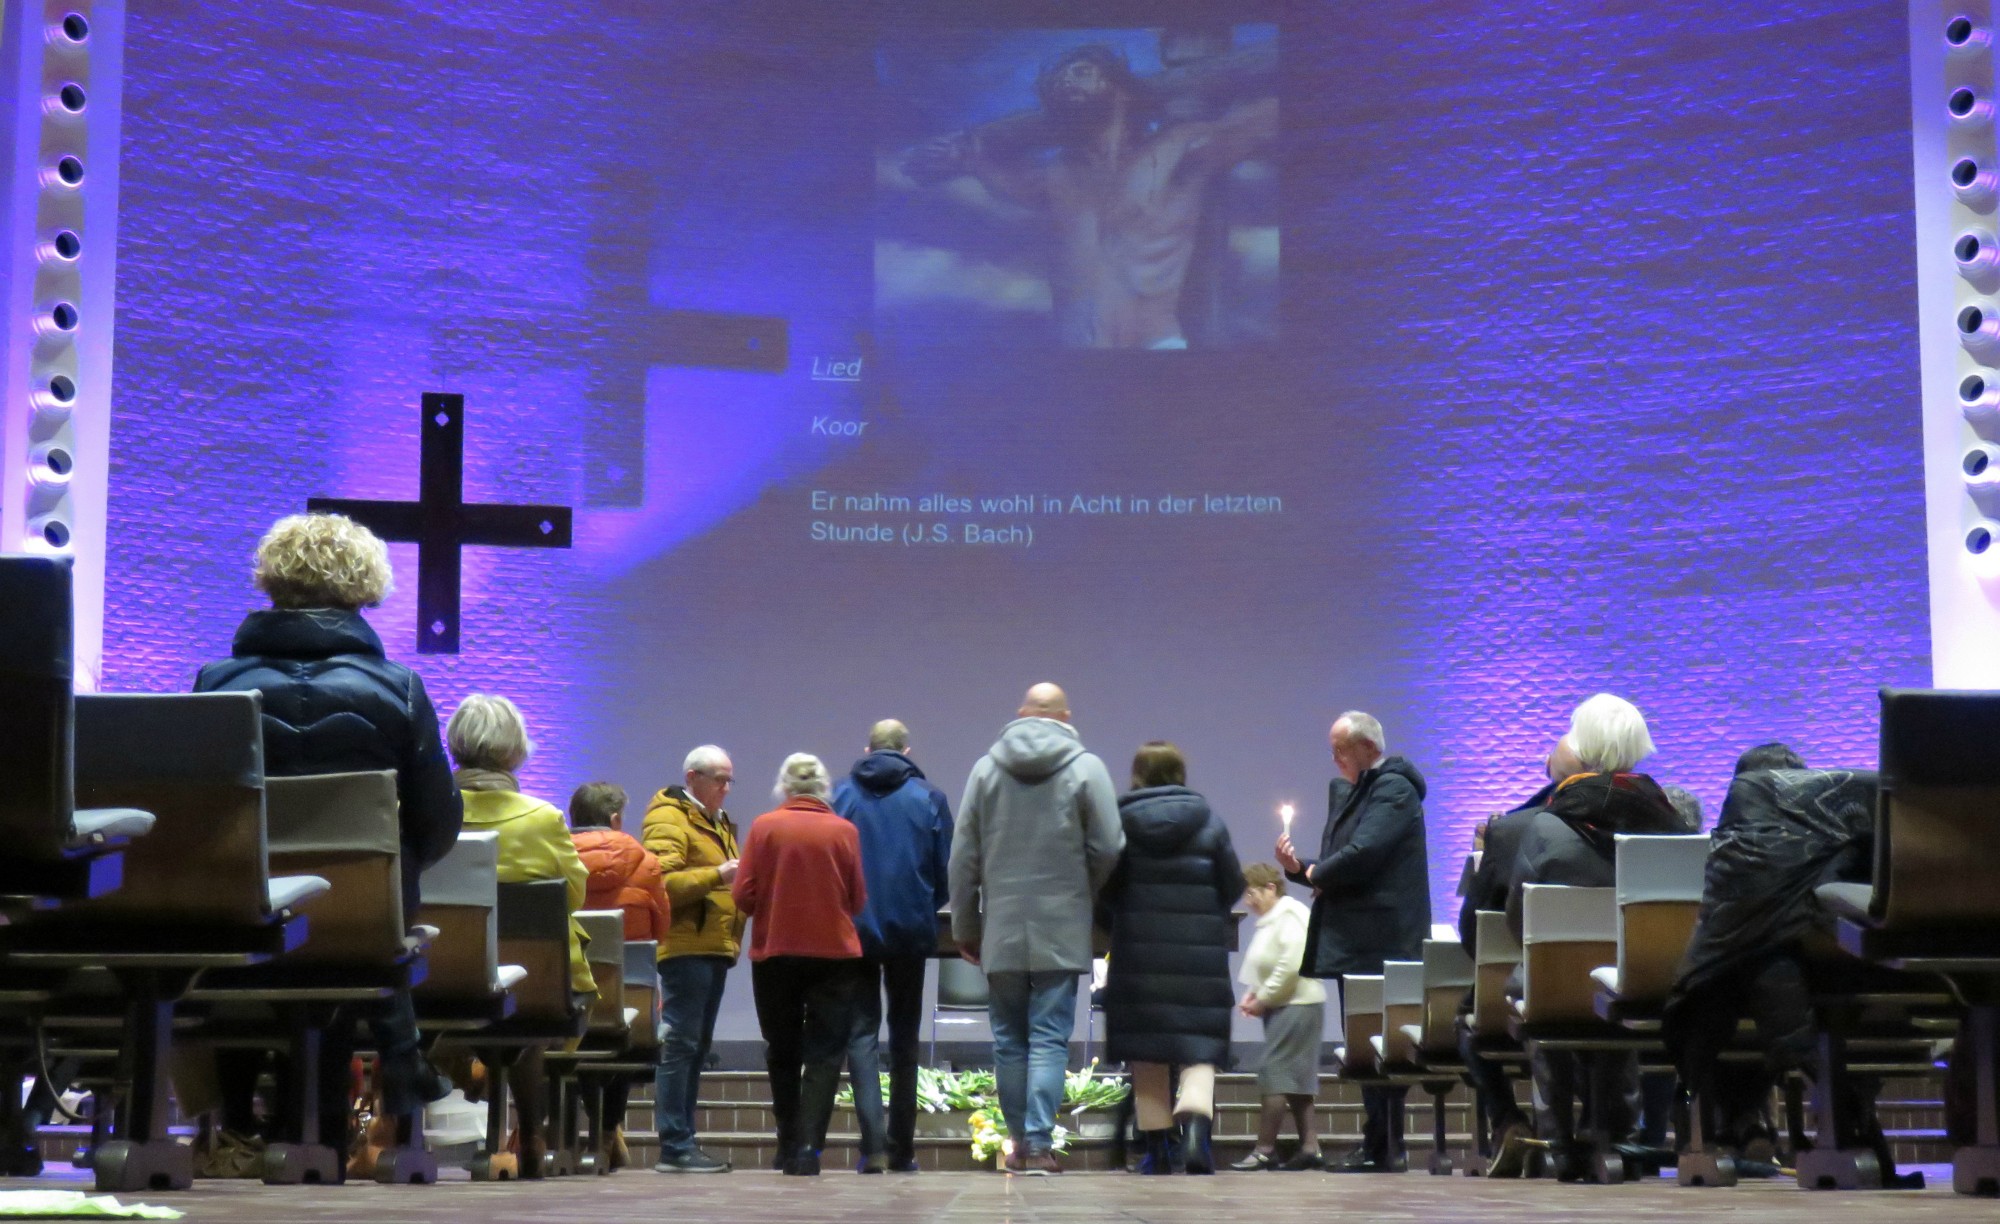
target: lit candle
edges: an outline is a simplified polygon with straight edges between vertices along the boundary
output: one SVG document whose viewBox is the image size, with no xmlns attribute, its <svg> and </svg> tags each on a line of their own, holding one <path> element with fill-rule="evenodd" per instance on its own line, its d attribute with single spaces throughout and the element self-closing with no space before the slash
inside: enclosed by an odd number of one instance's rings
<svg viewBox="0 0 2000 1224">
<path fill-rule="evenodd" d="M 1288 836 L 1295 813 L 1294 805 L 1286 803 L 1279 806 L 1279 812 L 1284 834 Z"/>
</svg>

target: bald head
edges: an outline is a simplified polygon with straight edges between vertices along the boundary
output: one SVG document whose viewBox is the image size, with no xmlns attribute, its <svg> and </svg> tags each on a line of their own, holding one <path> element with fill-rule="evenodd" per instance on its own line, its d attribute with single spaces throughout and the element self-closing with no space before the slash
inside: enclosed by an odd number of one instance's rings
<svg viewBox="0 0 2000 1224">
<path fill-rule="evenodd" d="M 1548 756 L 1546 767 L 1550 781 L 1561 782 L 1572 776 L 1586 771 L 1567 735 L 1558 740 Z"/>
<path fill-rule="evenodd" d="M 874 724 L 869 734 L 868 747 L 869 751 L 887 751 L 906 753 L 910 745 L 910 734 L 906 725 L 895 719 L 884 719 Z"/>
<path fill-rule="evenodd" d="M 1030 687 L 1018 712 L 1020 717 L 1043 717 L 1065 722 L 1072 720 L 1068 699 L 1062 687 L 1052 683 L 1044 682 Z"/>
</svg>

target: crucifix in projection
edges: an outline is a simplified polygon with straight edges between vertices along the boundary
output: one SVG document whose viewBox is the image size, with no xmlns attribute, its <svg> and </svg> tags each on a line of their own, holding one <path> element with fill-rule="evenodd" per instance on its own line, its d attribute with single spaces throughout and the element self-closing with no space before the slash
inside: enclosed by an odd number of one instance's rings
<svg viewBox="0 0 2000 1224">
<path fill-rule="evenodd" d="M 463 500 L 464 440 L 464 396 L 428 392 L 422 396 L 420 487 L 417 502 L 401 502 L 331 498 L 309 498 L 308 510 L 340 514 L 359 522 L 386 540 L 418 543 L 418 653 L 459 652 L 461 548 L 467 546 L 570 548 L 572 539 L 571 508 L 558 506 L 467 503 Z"/>
</svg>

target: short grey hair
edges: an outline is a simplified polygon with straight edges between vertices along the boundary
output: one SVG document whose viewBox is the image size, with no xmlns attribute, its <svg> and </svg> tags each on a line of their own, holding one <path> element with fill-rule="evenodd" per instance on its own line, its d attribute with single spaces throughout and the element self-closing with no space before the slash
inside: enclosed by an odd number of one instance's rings
<svg viewBox="0 0 2000 1224">
<path fill-rule="evenodd" d="M 1657 749 L 1643 716 L 1632 703 L 1609 693 L 1599 693 L 1587 699 L 1573 711 L 1568 740 L 1585 769 L 1592 772 L 1613 773 L 1628 772 Z"/>
<path fill-rule="evenodd" d="M 786 758 L 779 770 L 773 794 L 780 803 L 793 797 L 808 796 L 825 801 L 830 798 L 831 778 L 825 765 L 818 757 L 807 753 L 794 753 Z"/>
<path fill-rule="evenodd" d="M 1685 831 L 1689 833 L 1700 832 L 1704 820 L 1703 808 L 1699 798 L 1683 788 L 1671 785 L 1661 788 Z"/>
<path fill-rule="evenodd" d="M 1349 725 L 1349 737 L 1373 745 L 1378 755 L 1386 754 L 1386 744 L 1385 735 L 1380 721 L 1368 713 L 1356 710 L 1350 710 L 1340 715 L 1336 722 L 1345 722 Z"/>
<path fill-rule="evenodd" d="M 707 773 L 722 766 L 731 764 L 731 760 L 725 750 L 715 744 L 705 744 L 692 749 L 684 759 L 683 773 Z"/>
<path fill-rule="evenodd" d="M 510 700 L 501 696 L 471 693 L 459 704 L 447 724 L 446 737 L 452 756 L 460 768 L 474 768 L 513 772 L 527 760 L 535 747 L 527 734 L 521 710 Z"/>
<path fill-rule="evenodd" d="M 882 719 L 871 728 L 868 744 L 869 750 L 903 752 L 909 748 L 911 739 L 907 726 L 898 719 Z"/>
</svg>

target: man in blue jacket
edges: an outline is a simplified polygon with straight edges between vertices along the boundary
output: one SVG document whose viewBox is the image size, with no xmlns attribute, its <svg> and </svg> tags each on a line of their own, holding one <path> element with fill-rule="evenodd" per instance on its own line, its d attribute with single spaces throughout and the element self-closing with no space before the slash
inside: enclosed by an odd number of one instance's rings
<svg viewBox="0 0 2000 1224">
<path fill-rule="evenodd" d="M 914 1144 L 919 1039 L 926 964 L 936 945 L 937 913 L 948 900 L 947 872 L 953 827 L 948 800 L 910 759 L 910 733 L 903 723 L 894 719 L 879 721 L 871 730 L 867 751 L 833 793 L 833 806 L 858 828 L 868 904 L 854 922 L 863 948 L 865 986 L 848 1057 L 862 1139 L 862 1173 L 917 1172 Z M 885 1140 L 878 1067 L 884 991 L 887 996 L 891 1075 L 887 1136 Z"/>
</svg>

